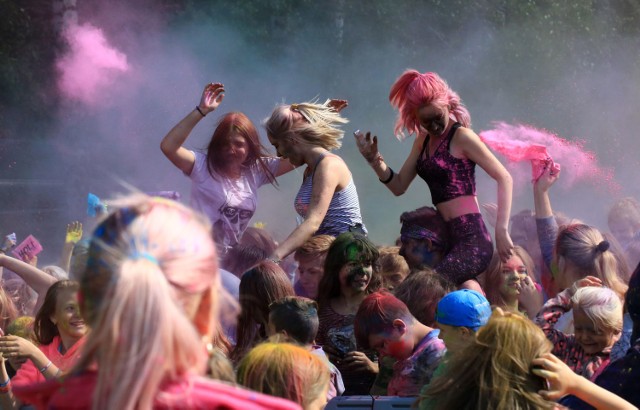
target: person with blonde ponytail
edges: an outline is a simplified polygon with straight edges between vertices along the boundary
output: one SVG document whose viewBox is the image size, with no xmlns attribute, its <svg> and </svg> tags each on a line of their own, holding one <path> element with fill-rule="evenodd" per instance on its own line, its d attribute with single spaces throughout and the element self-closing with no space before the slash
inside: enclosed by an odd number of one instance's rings
<svg viewBox="0 0 640 410">
<path fill-rule="evenodd" d="M 480 139 L 469 127 L 471 122 L 469 113 L 458 96 L 438 74 L 432 72 L 422 73 L 415 70 L 407 70 L 393 84 L 389 97 L 391 104 L 400 111 L 395 126 L 395 133 L 398 138 L 404 137 L 403 129 L 416 136 L 410 154 L 399 172 L 393 171 L 379 152 L 377 136 L 356 132 L 356 140 L 360 151 L 382 182 L 396 196 L 403 195 L 418 174 L 429 186 L 433 203 L 446 223 L 451 242 L 445 257 L 433 269 L 457 285 L 479 289 L 477 282 L 466 282 L 474 279 L 487 268 L 493 253 L 493 245 L 479 209 L 476 195 L 475 166 L 479 165 L 497 184 L 497 219 L 495 227 L 496 248 L 503 262 L 511 256 L 513 244 L 508 232 L 508 226 L 512 197 L 512 178 L 505 168 Z"/>
<path fill-rule="evenodd" d="M 135 195 L 110 204 L 110 209 L 116 209 L 97 226 L 91 239 L 87 265 L 80 277 L 80 304 L 82 315 L 93 331 L 88 336 L 77 363 L 64 380 L 13 390 L 19 398 L 31 398 L 38 408 L 144 409 L 193 408 L 298 409 L 294 403 L 249 392 L 204 377 L 208 360 L 207 350 L 216 332 L 218 299 L 225 293 L 220 288 L 216 249 L 207 218 L 172 200 Z"/>
<path fill-rule="evenodd" d="M 293 252 L 313 236 L 324 234 L 336 237 L 340 234 L 349 231 L 367 233 L 362 220 L 358 196 L 352 175 L 346 163 L 337 155 L 330 152 L 341 147 L 344 132 L 338 126 L 349 122 L 338 113 L 348 104 L 343 100 L 328 100 L 322 104 L 311 102 L 278 105 L 266 121 L 265 126 L 269 140 L 276 150 L 278 157 L 288 159 L 293 166 L 306 165 L 302 184 L 296 196 L 294 204 L 295 209 L 302 221 L 286 240 L 281 243 L 270 257 L 277 263 Z"/>
</svg>

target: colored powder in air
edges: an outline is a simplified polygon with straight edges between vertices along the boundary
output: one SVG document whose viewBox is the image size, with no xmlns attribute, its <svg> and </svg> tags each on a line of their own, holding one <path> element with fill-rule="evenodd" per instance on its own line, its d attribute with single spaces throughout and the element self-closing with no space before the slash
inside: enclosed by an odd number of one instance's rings
<svg viewBox="0 0 640 410">
<path fill-rule="evenodd" d="M 620 191 L 621 187 L 615 180 L 611 169 L 603 168 L 599 165 L 595 154 L 585 150 L 583 141 L 568 141 L 553 133 L 526 125 L 518 124 L 513 125 L 502 122 L 496 122 L 493 129 L 480 132 L 479 136 L 484 143 L 496 152 L 502 155 L 508 160 L 507 167 L 511 172 L 514 167 L 514 163 L 535 160 L 545 160 L 550 156 L 554 162 L 562 166 L 562 173 L 560 179 L 565 187 L 569 187 L 580 181 L 587 181 L 599 188 L 605 188 L 612 192 Z M 524 179 L 523 173 L 513 172 L 514 180 Z M 513 181 L 517 184 L 527 183 L 523 181 Z"/>
<path fill-rule="evenodd" d="M 117 79 L 118 75 L 129 70 L 126 55 L 112 47 L 105 38 L 102 30 L 89 24 L 71 26 L 65 30 L 64 35 L 69 47 L 66 53 L 58 59 L 56 65 L 59 72 L 58 87 L 62 94 L 69 99 L 79 101 L 91 105 L 96 105 L 100 102 L 104 102 L 110 88 Z"/>
</svg>

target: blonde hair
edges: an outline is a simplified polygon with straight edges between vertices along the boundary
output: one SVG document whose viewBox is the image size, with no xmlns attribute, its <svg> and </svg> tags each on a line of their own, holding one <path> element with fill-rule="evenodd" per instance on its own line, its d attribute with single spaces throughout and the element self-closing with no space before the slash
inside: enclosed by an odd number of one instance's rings
<svg viewBox="0 0 640 410">
<path fill-rule="evenodd" d="M 253 348 L 241 361 L 237 370 L 238 383 L 250 389 L 266 394 L 291 400 L 299 404 L 305 409 L 324 392 L 330 381 L 329 367 L 318 357 L 304 348 L 288 343 L 281 343 L 265 342 Z"/>
<path fill-rule="evenodd" d="M 554 256 L 557 260 L 561 276 L 567 273 L 566 263 L 562 258 L 571 263 L 578 271 L 580 277 L 572 278 L 574 281 L 590 275 L 600 278 L 604 285 L 617 293 L 621 300 L 624 296 L 627 286 L 619 277 L 625 277 L 624 272 L 619 272 L 620 267 L 617 258 L 609 248 L 610 244 L 598 229 L 585 224 L 575 223 L 561 227 L 555 243 Z"/>
<path fill-rule="evenodd" d="M 435 404 L 433 408 L 450 409 L 553 409 L 555 404 L 545 399 L 537 393 L 545 387 L 545 380 L 531 373 L 531 364 L 532 360 L 552 350 L 552 346 L 541 329 L 522 315 L 502 312 L 499 308 L 494 311 L 487 324 L 479 329 L 473 342 L 452 358 L 443 374 L 432 380 L 421 399 Z"/>
<path fill-rule="evenodd" d="M 4 331 L 6 331 L 8 325 L 14 321 L 19 315 L 18 310 L 13 300 L 8 292 L 4 289 L 4 284 L 3 282 L 1 287 L 0 285 L 0 327 Z"/>
<path fill-rule="evenodd" d="M 618 332 L 622 331 L 623 319 L 623 309 L 621 301 L 617 294 L 609 288 L 601 287 L 580 287 L 571 299 L 574 306 L 582 310 L 586 315 L 598 329 L 604 329 L 613 330 Z"/>
<path fill-rule="evenodd" d="M 328 235 L 316 235 L 307 240 L 305 243 L 296 250 L 294 255 L 296 259 L 305 258 L 317 258 L 323 256 L 327 254 L 329 248 L 335 239 L 335 237 Z"/>
<path fill-rule="evenodd" d="M 278 140 L 287 137 L 305 142 L 309 144 L 322 147 L 330 151 L 341 147 L 344 131 L 338 128 L 339 125 L 348 123 L 347 119 L 343 117 L 329 105 L 330 100 L 326 100 L 322 105 L 314 101 L 288 105 L 278 105 L 274 110 L 271 115 L 265 122 L 266 133 L 272 138 Z"/>
<path fill-rule="evenodd" d="M 207 358 L 203 342 L 211 339 L 216 322 L 216 293 L 219 287 L 217 257 L 208 221 L 188 208 L 176 202 L 160 198 L 151 198 L 141 194 L 134 195 L 109 205 L 114 211 L 96 227 L 91 241 L 87 266 L 80 278 L 83 315 L 93 330 L 87 338 L 82 355 L 73 372 L 81 372 L 97 364 L 98 374 L 93 397 L 92 409 L 121 409 L 150 408 L 163 399 L 157 395 L 162 383 L 192 373 L 204 374 Z"/>
</svg>

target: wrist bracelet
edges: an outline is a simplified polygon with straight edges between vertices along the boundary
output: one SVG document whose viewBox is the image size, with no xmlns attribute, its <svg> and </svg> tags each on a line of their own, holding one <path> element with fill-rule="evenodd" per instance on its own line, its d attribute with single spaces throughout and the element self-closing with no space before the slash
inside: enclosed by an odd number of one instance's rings
<svg viewBox="0 0 640 410">
<path fill-rule="evenodd" d="M 280 264 L 281 260 L 281 259 L 274 257 L 270 257 L 266 260 L 268 260 L 276 264 Z"/>
<path fill-rule="evenodd" d="M 390 169 L 390 174 L 386 180 L 379 179 L 379 181 L 386 185 L 387 184 L 393 179 L 395 173 L 394 172 L 392 168 L 388 167 L 389 171 Z"/>
<path fill-rule="evenodd" d="M 11 380 L 10 378 L 5 381 L 5 382 L 0 384 L 0 388 L 6 387 L 10 382 Z"/>
<path fill-rule="evenodd" d="M 203 116 L 201 117 L 205 117 L 206 116 L 205 112 L 204 114 L 198 105 L 194 108 Z"/>
<path fill-rule="evenodd" d="M 40 373 L 44 373 L 52 364 L 51 360 L 49 360 L 49 362 L 43 367 L 39 369 Z"/>
</svg>

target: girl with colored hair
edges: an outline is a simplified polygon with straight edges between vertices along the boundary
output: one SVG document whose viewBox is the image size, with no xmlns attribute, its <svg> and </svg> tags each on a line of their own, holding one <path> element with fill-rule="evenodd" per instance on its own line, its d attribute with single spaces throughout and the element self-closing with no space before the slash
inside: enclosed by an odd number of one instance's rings
<svg viewBox="0 0 640 410">
<path fill-rule="evenodd" d="M 393 131 L 401 138 L 403 129 L 416 136 L 410 153 L 401 170 L 397 174 L 386 164 L 378 149 L 378 137 L 355 132 L 359 150 L 374 170 L 383 184 L 396 196 L 403 195 L 417 174 L 424 179 L 429 187 L 433 203 L 446 223 L 450 241 L 450 247 L 444 259 L 434 267 L 436 271 L 458 285 L 475 278 L 487 268 L 494 249 L 480 211 L 476 196 L 475 167 L 477 163 L 498 185 L 497 214 L 495 233 L 497 251 L 503 261 L 510 256 L 513 245 L 508 232 L 508 226 L 512 197 L 512 179 L 509 173 L 474 132 L 470 128 L 470 116 L 459 97 L 438 74 L 432 72 L 422 73 L 415 70 L 407 70 L 393 84 L 389 97 L 391 104 L 400 111 Z"/>
<path fill-rule="evenodd" d="M 106 409 L 163 408 L 298 408 L 293 404 L 240 390 L 204 377 L 208 359 L 207 348 L 216 333 L 218 299 L 220 295 L 217 256 L 208 220 L 175 201 L 138 194 L 109 205 L 114 210 L 97 226 L 91 239 L 87 265 L 80 278 L 81 308 L 84 318 L 93 330 L 88 336 L 78 363 L 63 381 L 16 390 L 20 398 L 30 397 L 39 408 L 65 408 L 72 405 L 78 408 Z"/>
<path fill-rule="evenodd" d="M 294 202 L 295 209 L 302 221 L 274 252 L 271 258 L 277 261 L 283 259 L 305 243 L 313 235 L 327 234 L 335 237 L 344 232 L 355 231 L 366 233 L 362 220 L 358 196 L 352 175 L 346 163 L 337 155 L 330 152 L 341 147 L 344 132 L 337 127 L 349 121 L 339 115 L 339 111 L 347 105 L 346 101 L 336 100 L 328 100 L 323 104 L 310 102 L 286 105 L 278 105 L 266 121 L 265 126 L 269 140 L 276 150 L 279 157 L 288 159 L 294 166 L 306 165 L 302 183 Z"/>
<path fill-rule="evenodd" d="M 470 344 L 450 359 L 442 373 L 432 380 L 426 389 L 423 389 L 419 404 L 420 410 L 429 409 L 554 409 L 555 403 L 544 398 L 539 392 L 545 388 L 544 379 L 531 373 L 531 364 L 533 360 L 550 352 L 552 347 L 542 331 L 523 315 L 504 312 L 498 307 L 492 315 L 486 325 L 481 327 Z"/>
<path fill-rule="evenodd" d="M 214 236 L 220 255 L 224 256 L 229 249 L 238 243 L 257 207 L 257 189 L 267 183 L 275 184 L 275 178 L 293 169 L 288 161 L 270 157 L 260 142 L 257 130 L 247 116 L 240 112 L 227 113 L 220 118 L 211 138 L 205 153 L 189 150 L 183 147 L 192 130 L 207 114 L 216 110 L 224 98 L 224 86 L 218 82 L 206 85 L 198 105 L 172 129 L 163 139 L 160 146 L 165 156 L 192 181 L 191 206 L 208 216 L 214 226 Z"/>
<path fill-rule="evenodd" d="M 532 320 L 543 305 L 544 297 L 534 278 L 535 267 L 531 258 L 525 249 L 517 245 L 513 249 L 513 255 L 505 262 L 501 261 L 498 254 L 494 254 L 487 269 L 480 278 L 482 286 L 491 305 L 513 313 L 523 313 Z"/>
<path fill-rule="evenodd" d="M 361 302 L 368 294 L 380 289 L 381 281 L 372 268 L 379 256 L 378 248 L 366 237 L 357 233 L 347 232 L 338 236 L 330 246 L 325 260 L 324 273 L 319 285 L 318 300 L 320 308 L 318 312 L 319 328 L 316 341 L 323 348 L 342 375 L 346 390 L 344 395 L 357 395 L 368 394 L 378 371 L 377 360 L 373 351 L 365 352 L 359 350 L 356 343 L 354 328 L 355 315 Z"/>
<path fill-rule="evenodd" d="M 327 401 L 326 397 L 330 381 L 329 367 L 317 356 L 302 347 L 287 343 L 264 342 L 251 349 L 241 361 L 237 370 L 238 383 L 250 389 L 266 394 L 287 399 L 297 403 L 305 410 L 322 410 Z"/>
<path fill-rule="evenodd" d="M 288 276 L 278 265 L 271 261 L 265 260 L 243 274 L 240 282 L 239 299 L 241 310 L 238 319 L 236 345 L 232 353 L 231 358 L 234 363 L 238 363 L 247 352 L 258 343 L 264 341 L 267 337 L 267 328 L 269 316 L 269 308 L 270 304 L 287 296 L 295 296 L 295 292 Z"/>
<path fill-rule="evenodd" d="M 47 292 L 42 306 L 35 317 L 34 330 L 37 345 L 22 337 L 11 335 L 0 337 L 0 352 L 2 356 L 0 368 L 0 377 L 4 383 L 8 378 L 4 359 L 15 359 L 21 357 L 25 357 L 29 359 L 23 364 L 9 383 L 5 384 L 6 391 L 0 391 L 0 403 L 3 409 L 19 408 L 21 403 L 16 400 L 11 391 L 13 387 L 25 386 L 54 378 L 71 369 L 78 359 L 88 329 L 80 315 L 77 296 L 79 286 L 77 282 L 68 280 L 62 280 L 53 284 Z"/>
</svg>

